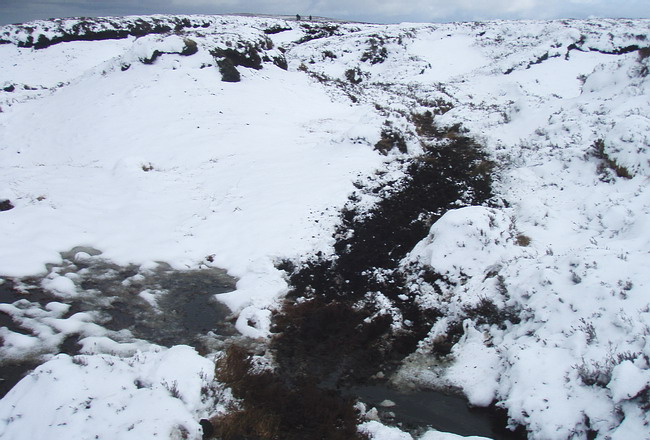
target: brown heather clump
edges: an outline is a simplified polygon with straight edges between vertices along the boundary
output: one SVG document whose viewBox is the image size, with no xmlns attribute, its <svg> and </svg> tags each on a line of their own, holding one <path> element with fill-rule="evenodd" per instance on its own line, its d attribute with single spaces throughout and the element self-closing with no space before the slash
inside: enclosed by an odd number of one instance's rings
<svg viewBox="0 0 650 440">
<path fill-rule="evenodd" d="M 340 396 L 337 392 L 320 388 L 312 382 L 304 381 L 300 383 L 290 384 L 271 371 L 254 372 L 252 368 L 251 357 L 242 347 L 232 345 L 216 365 L 216 378 L 231 388 L 233 395 L 242 402 L 241 408 L 211 419 L 215 437 L 224 440 L 254 439 L 259 440 L 283 439 L 290 440 L 315 439 L 348 440 L 362 440 L 366 438 L 356 430 L 359 420 L 351 399 Z"/>
</svg>

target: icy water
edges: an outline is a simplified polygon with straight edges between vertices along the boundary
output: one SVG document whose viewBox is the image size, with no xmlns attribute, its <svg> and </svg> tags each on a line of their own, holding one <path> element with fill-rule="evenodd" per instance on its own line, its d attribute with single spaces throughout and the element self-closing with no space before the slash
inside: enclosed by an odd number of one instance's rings
<svg viewBox="0 0 650 440">
<path fill-rule="evenodd" d="M 176 271 L 167 267 L 157 270 L 142 280 L 137 279 L 135 289 L 143 291 L 145 295 L 134 295 L 127 292 L 121 293 L 121 286 L 115 284 L 116 278 L 92 279 L 86 282 L 85 286 L 97 290 L 116 293 L 116 298 L 106 310 L 111 318 L 105 323 L 106 328 L 116 331 L 127 329 L 137 338 L 165 346 L 186 344 L 202 350 L 207 342 L 206 335 L 211 334 L 223 339 L 236 334 L 228 319 L 230 313 L 226 306 L 214 300 L 214 295 L 234 290 L 235 280 L 219 269 L 207 269 L 191 271 Z M 149 302 L 155 300 L 155 306 Z"/>
<path fill-rule="evenodd" d="M 44 278 L 4 279 L 0 282 L 0 305 L 13 305 L 13 311 L 0 310 L 0 327 L 12 333 L 43 339 L 42 344 L 33 346 L 23 357 L 3 356 L 0 360 L 0 397 L 4 396 L 21 378 L 52 355 L 62 353 L 74 355 L 80 352 L 85 335 L 81 329 L 53 342 L 42 337 L 36 330 L 51 322 L 52 316 L 48 312 L 54 304 L 65 304 L 69 309 L 57 319 L 65 320 L 80 312 L 88 313 L 94 323 L 105 329 L 104 336 L 119 342 L 142 340 L 165 346 L 184 344 L 193 346 L 200 352 L 211 352 L 237 333 L 229 319 L 229 311 L 226 306 L 214 300 L 214 295 L 234 290 L 236 280 L 220 269 L 210 268 L 188 271 L 175 270 L 164 264 L 144 270 L 136 266 L 118 266 L 101 259 L 95 250 L 78 248 L 63 255 L 63 264 L 49 267 L 50 274 L 62 275 L 74 280 L 75 292 L 71 296 L 49 291 L 42 287 Z M 6 343 L 0 336 L 0 347 Z"/>
<path fill-rule="evenodd" d="M 347 391 L 351 395 L 357 397 L 369 407 L 377 408 L 381 419 L 386 423 L 400 426 L 401 429 L 416 432 L 426 428 L 433 428 L 440 431 L 449 432 L 464 436 L 482 436 L 497 440 L 511 440 L 526 439 L 525 434 L 520 432 L 512 432 L 506 429 L 506 416 L 493 409 L 479 408 L 470 408 L 466 400 L 460 397 L 448 395 L 441 392 L 428 390 L 401 391 L 384 384 L 354 387 Z"/>
</svg>

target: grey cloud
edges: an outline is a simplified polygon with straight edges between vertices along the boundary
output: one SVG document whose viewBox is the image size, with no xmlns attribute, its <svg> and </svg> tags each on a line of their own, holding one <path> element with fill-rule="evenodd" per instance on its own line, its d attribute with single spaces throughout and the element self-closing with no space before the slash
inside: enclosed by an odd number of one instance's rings
<svg viewBox="0 0 650 440">
<path fill-rule="evenodd" d="M 447 0 L 382 0 L 280 0 L 274 1 L 260 0 L 113 0 L 109 2 L 94 0 L 0 0 L 0 24 L 54 17 L 144 14 L 163 13 L 199 13 L 212 14 L 245 12 L 271 14 L 310 14 L 343 19 L 383 23 L 406 21 L 422 22 L 435 21 L 456 21 L 486 19 L 553 18 L 586 18 L 591 16 L 608 17 L 650 18 L 650 2 L 643 0 L 459 0 L 451 2 Z"/>
</svg>

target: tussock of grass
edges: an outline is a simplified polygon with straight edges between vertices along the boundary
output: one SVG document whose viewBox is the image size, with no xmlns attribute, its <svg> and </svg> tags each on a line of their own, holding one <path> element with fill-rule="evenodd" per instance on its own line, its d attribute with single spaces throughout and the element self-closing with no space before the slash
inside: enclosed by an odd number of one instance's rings
<svg viewBox="0 0 650 440">
<path fill-rule="evenodd" d="M 383 130 L 381 134 L 381 139 L 376 143 L 374 148 L 380 152 L 384 155 L 387 155 L 388 152 L 395 148 L 396 148 L 402 153 L 407 153 L 407 147 L 406 142 L 403 136 L 400 132 L 393 130 Z"/>
<path fill-rule="evenodd" d="M 617 176 L 622 178 L 629 179 L 633 177 L 629 170 L 623 166 L 620 165 L 614 160 L 609 156 L 605 150 L 605 143 L 601 138 L 595 141 L 593 148 L 593 152 L 595 157 L 602 160 L 599 170 L 602 174 L 608 168 L 614 171 Z"/>
<path fill-rule="evenodd" d="M 522 247 L 526 247 L 529 246 L 531 242 L 531 238 L 525 235 L 521 234 L 520 234 L 516 236 L 515 240 L 515 244 Z"/>
</svg>

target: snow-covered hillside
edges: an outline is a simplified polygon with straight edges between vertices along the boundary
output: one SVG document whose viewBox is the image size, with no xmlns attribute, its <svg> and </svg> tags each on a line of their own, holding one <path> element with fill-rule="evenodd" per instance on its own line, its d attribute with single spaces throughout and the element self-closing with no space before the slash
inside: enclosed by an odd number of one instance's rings
<svg viewBox="0 0 650 440">
<path fill-rule="evenodd" d="M 650 20 L 619 20 L 376 25 L 247 17 L 155 16 L 40 22 L 0 27 L 0 296 L 0 366 L 26 360 L 42 364 L 0 400 L 0 438 L 201 438 L 199 421 L 233 409 L 230 389 L 214 381 L 213 358 L 221 356 L 218 343 L 204 357 L 186 345 L 167 348 L 137 338 L 134 328 L 109 329 L 102 314 L 76 307 L 91 297 L 110 305 L 116 293 L 88 288 L 89 266 L 111 264 L 110 278 L 155 308 L 165 292 L 140 285 L 162 267 L 180 271 L 221 267 L 238 280 L 234 291 L 216 296 L 231 309 L 236 329 L 263 349 L 276 331 L 272 324 L 300 271 L 316 261 L 340 262 L 359 229 L 380 203 L 418 180 L 410 174 L 419 162 L 431 167 L 453 158 L 455 144 L 475 146 L 483 156 L 467 156 L 471 185 L 444 205 L 423 206 L 411 223 L 427 229 L 391 266 L 371 266 L 362 275 L 379 286 L 382 280 L 402 279 L 398 296 L 363 286 L 354 308 L 372 310 L 367 322 L 387 321 L 386 340 L 425 327 L 419 341 L 388 379 L 397 386 L 461 391 L 473 405 L 505 408 L 511 427 L 524 426 L 530 439 L 650 439 L 650 276 L 646 268 L 650 265 Z M 409 433 L 379 423 L 369 410 L 360 430 L 373 439 L 443 439 L 441 432 Z M 63 355 L 65 339 L 77 339 L 80 349 Z M 389 242 L 390 226 L 371 237 L 376 242 Z M 483 178 L 490 187 L 488 197 L 477 194 Z M 464 176 L 444 175 L 444 181 L 465 182 Z M 431 320 L 410 323 L 411 313 Z M 118 266 L 133 269 L 121 279 Z M 291 261 L 294 274 L 279 269 Z M 343 278 L 336 291 L 347 292 Z M 269 363 L 270 353 L 255 359 Z"/>
</svg>

